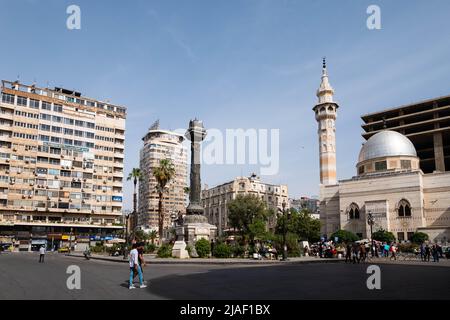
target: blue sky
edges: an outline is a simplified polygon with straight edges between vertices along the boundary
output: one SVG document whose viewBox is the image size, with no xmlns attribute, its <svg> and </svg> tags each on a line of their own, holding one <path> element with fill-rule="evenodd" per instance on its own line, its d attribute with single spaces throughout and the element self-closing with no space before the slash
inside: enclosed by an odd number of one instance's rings
<svg viewBox="0 0 450 320">
<path fill-rule="evenodd" d="M 450 26 L 447 21 L 450 10 L 450 2 L 446 0 L 420 1 L 343 0 L 339 1 L 248 0 L 80 1 L 46 0 L 11 1 L 1 0 L 0 25 L 2 32 L 2 49 L 0 53 L 0 75 L 2 79 L 15 80 L 18 75 L 23 83 L 35 82 L 41 86 L 61 86 L 77 90 L 90 97 L 109 100 L 128 108 L 125 167 L 127 172 L 137 165 L 141 138 L 156 119 L 160 119 L 162 128 L 173 129 L 186 127 L 190 118 L 201 118 L 207 128 L 280 129 L 280 170 L 278 175 L 263 177 L 268 182 L 288 184 L 290 196 L 318 195 L 319 172 L 318 167 L 317 125 L 311 109 L 316 102 L 315 92 L 320 80 L 322 55 L 327 57 L 330 80 L 340 107 L 337 122 L 337 178 L 348 178 L 355 174 L 355 164 L 362 141 L 360 115 L 450 93 Z M 259 169 L 254 166 L 211 165 L 202 167 L 202 182 L 212 186 Z M 66 25 L 66 9 L 71 3 L 81 7 L 81 30 L 67 30 Z M 380 5 L 382 30 L 366 29 L 367 7 L 372 4 Z M 125 208 L 131 208 L 132 185 L 125 183 Z"/>
</svg>

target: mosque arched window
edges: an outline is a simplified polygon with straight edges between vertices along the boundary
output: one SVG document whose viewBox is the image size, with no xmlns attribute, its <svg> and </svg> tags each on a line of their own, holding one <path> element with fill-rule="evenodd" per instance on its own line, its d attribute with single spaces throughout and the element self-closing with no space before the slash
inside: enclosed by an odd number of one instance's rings
<svg viewBox="0 0 450 320">
<path fill-rule="evenodd" d="M 358 205 L 354 203 L 352 203 L 349 207 L 348 212 L 348 216 L 350 220 L 356 219 L 360 219 L 360 211 Z"/>
<path fill-rule="evenodd" d="M 410 204 L 407 200 L 403 199 L 399 202 L 397 210 L 398 214 L 398 216 L 403 217 L 410 217 L 411 215 L 411 206 Z"/>
</svg>

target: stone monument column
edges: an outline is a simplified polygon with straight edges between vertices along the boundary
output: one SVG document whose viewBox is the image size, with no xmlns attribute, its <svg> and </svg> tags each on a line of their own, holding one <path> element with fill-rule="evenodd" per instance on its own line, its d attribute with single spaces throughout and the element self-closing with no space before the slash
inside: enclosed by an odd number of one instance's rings
<svg viewBox="0 0 450 320">
<path fill-rule="evenodd" d="M 191 143 L 191 158 L 190 179 L 190 183 L 189 204 L 186 211 L 187 215 L 203 215 L 204 211 L 203 207 L 201 204 L 201 189 L 200 166 L 200 143 L 204 140 L 206 136 L 206 132 L 201 121 L 196 119 L 189 122 L 189 127 L 185 135 L 185 136 Z"/>
<path fill-rule="evenodd" d="M 195 119 L 189 122 L 189 127 L 185 136 L 191 143 L 190 185 L 189 204 L 186 210 L 186 215 L 182 221 L 182 225 L 176 229 L 177 240 L 174 245 L 172 252 L 172 256 L 180 258 L 186 258 L 187 253 L 186 248 L 186 242 L 191 248 L 191 257 L 198 257 L 195 247 L 196 241 L 203 238 L 209 240 L 216 238 L 217 227 L 208 223 L 208 219 L 203 215 L 204 209 L 201 202 L 200 153 L 200 145 L 206 136 L 206 130 L 204 129 L 202 121 Z"/>
</svg>

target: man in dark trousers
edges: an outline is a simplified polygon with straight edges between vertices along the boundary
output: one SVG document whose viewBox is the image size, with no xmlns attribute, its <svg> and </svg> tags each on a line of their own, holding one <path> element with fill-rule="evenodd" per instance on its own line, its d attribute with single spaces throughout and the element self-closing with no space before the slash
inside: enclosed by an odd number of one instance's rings
<svg viewBox="0 0 450 320">
<path fill-rule="evenodd" d="M 46 251 L 44 246 L 41 246 L 39 250 L 40 255 L 39 262 L 40 263 L 44 263 L 44 260 Z"/>
</svg>

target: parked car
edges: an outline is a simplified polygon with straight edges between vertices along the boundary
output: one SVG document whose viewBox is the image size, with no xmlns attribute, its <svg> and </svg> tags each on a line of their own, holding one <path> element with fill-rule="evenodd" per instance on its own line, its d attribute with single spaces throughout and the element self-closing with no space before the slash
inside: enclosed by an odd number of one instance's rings
<svg viewBox="0 0 450 320">
<path fill-rule="evenodd" d="M 68 253 L 69 251 L 69 247 L 62 247 L 58 249 L 58 252 L 61 253 Z"/>
</svg>

